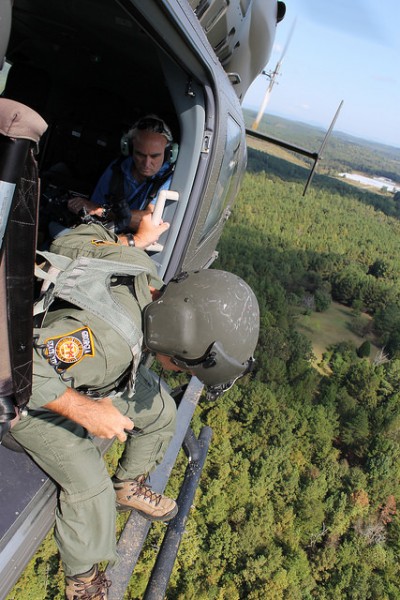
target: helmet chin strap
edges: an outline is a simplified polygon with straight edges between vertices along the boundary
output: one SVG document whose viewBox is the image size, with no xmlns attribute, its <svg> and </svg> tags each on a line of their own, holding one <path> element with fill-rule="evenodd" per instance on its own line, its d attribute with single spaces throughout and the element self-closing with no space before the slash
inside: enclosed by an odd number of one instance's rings
<svg viewBox="0 0 400 600">
<path fill-rule="evenodd" d="M 246 369 L 239 375 L 235 378 L 228 382 L 224 384 L 220 384 L 207 386 L 206 391 L 206 401 L 213 401 L 217 399 L 221 395 L 225 392 L 232 388 L 236 381 L 254 370 L 255 364 L 255 360 L 252 356 L 248 360 Z"/>
<path fill-rule="evenodd" d="M 254 358 L 250 357 L 245 363 L 241 363 L 225 353 L 221 345 L 217 340 L 209 349 L 206 355 L 197 360 L 190 360 L 179 357 L 172 357 L 173 363 L 185 371 L 189 371 L 205 384 L 207 391 L 207 399 L 215 399 L 224 392 L 230 389 L 238 379 L 253 370 L 254 366 Z M 227 380 L 227 375 L 225 375 L 226 379 L 221 383 L 216 380 L 219 374 L 222 379 L 224 371 L 231 374 L 236 372 L 238 374 Z"/>
</svg>

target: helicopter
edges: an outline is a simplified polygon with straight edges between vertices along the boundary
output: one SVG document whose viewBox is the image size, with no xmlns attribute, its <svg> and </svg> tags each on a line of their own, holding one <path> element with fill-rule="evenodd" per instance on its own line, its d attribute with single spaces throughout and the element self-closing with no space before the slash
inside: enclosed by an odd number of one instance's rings
<svg viewBox="0 0 400 600">
<path fill-rule="evenodd" d="M 284 17 L 284 4 L 275 0 L 250 2 L 194 1 L 155 2 L 113 1 L 101 2 L 101 11 L 93 0 L 73 3 L 17 0 L 13 4 L 13 23 L 6 56 L 10 66 L 3 97 L 16 100 L 36 110 L 49 125 L 41 142 L 38 158 L 39 174 L 47 172 L 55 163 L 65 163 L 71 172 L 70 181 L 63 181 L 63 189 L 88 195 L 105 168 L 118 154 L 120 138 L 141 114 L 156 113 L 168 123 L 179 148 L 171 187 L 179 196 L 179 201 L 166 201 L 163 218 L 172 225 L 154 258 L 161 276 L 168 281 L 177 271 L 204 268 L 213 260 L 216 246 L 224 225 L 230 214 L 246 164 L 245 130 L 240 102 L 249 86 L 265 65 L 271 52 L 277 23 Z"/>
<path fill-rule="evenodd" d="M 143 115 L 151 113 L 160 116 L 170 127 L 178 151 L 169 192 L 162 196 L 158 212 L 171 225 L 151 253 L 161 277 L 167 282 L 180 271 L 208 268 L 217 257 L 216 248 L 224 226 L 229 218 L 246 168 L 246 131 L 241 105 L 246 91 L 268 62 L 273 46 L 277 25 L 285 17 L 286 5 L 279 0 L 106 0 L 100 3 L 93 0 L 0 0 L 0 48 L 6 59 L 0 58 L 5 84 L 0 99 L 0 115 L 2 99 L 14 101 L 35 111 L 47 126 L 34 149 L 38 176 L 43 192 L 48 184 L 58 202 L 70 194 L 89 196 L 103 170 L 120 153 L 121 141 L 134 122 Z M 10 192 L 16 182 L 9 183 L 3 169 L 0 173 L 1 257 L 2 270 L 0 280 L 3 310 L 0 314 L 0 330 L 9 343 L 2 345 L 1 364 L 9 366 L 7 375 L 1 372 L 1 397 L 10 384 L 20 391 L 21 366 L 28 365 L 22 376 L 28 383 L 22 395 L 29 393 L 29 356 L 31 352 L 32 323 L 29 318 L 17 320 L 17 316 L 30 314 L 33 291 L 32 274 L 35 242 L 40 232 L 39 221 L 40 203 L 29 212 L 33 217 L 29 233 L 19 228 L 24 219 L 8 219 L 16 200 Z M 55 504 L 54 486 L 28 458 L 0 446 L 1 461 L 2 503 L 0 542 L 0 597 L 8 593 L 52 523 L 52 510 Z M 183 433 L 176 447 L 183 445 L 195 404 L 191 397 L 185 402 L 190 408 L 185 423 L 178 426 Z M 23 338 L 16 353 L 9 351 L 18 335 Z M 188 454 L 197 455 L 198 448 L 186 441 Z M 197 400 L 201 392 L 192 380 L 193 393 Z M 138 535 L 142 524 L 134 522 L 133 531 Z M 9 247 L 10 240 L 20 240 L 21 246 Z M 60 164 L 67 166 L 62 173 L 52 167 Z M 177 554 L 168 550 L 168 561 Z M 0 146 L 0 170 L 4 165 Z M 179 406 L 184 406 L 186 390 Z"/>
</svg>

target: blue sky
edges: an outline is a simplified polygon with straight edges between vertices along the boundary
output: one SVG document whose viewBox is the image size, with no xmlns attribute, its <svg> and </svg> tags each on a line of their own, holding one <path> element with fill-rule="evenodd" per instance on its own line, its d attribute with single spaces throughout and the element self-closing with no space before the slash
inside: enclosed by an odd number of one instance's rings
<svg viewBox="0 0 400 600">
<path fill-rule="evenodd" d="M 344 103 L 334 131 L 342 131 L 366 139 L 400 147 L 400 4 L 399 0 L 313 0 L 286 0 L 286 17 L 278 24 L 274 47 L 266 71 L 272 70 L 281 56 L 294 23 L 294 30 L 282 62 L 281 73 L 273 90 L 265 112 L 328 128 L 341 99 Z M 267 76 L 259 76 L 249 89 L 243 102 L 243 106 L 259 109 L 268 85 Z"/>
</svg>

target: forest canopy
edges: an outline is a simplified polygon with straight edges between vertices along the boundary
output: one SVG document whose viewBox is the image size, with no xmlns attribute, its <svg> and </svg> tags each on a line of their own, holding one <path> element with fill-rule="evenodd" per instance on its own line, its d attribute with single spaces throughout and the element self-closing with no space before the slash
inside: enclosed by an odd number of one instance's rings
<svg viewBox="0 0 400 600">
<path fill-rule="evenodd" d="M 257 354 L 258 369 L 253 379 L 244 381 L 214 404 L 201 406 L 197 419 L 213 427 L 214 437 L 188 535 L 183 544 L 168 598 L 235 599 L 373 598 L 378 600 L 400 597 L 398 552 L 400 540 L 397 507 L 400 491 L 400 361 L 396 350 L 375 363 L 348 342 L 339 343 L 326 354 L 331 374 L 323 376 L 311 366 L 312 349 L 309 341 L 295 329 L 298 313 L 311 308 L 303 299 L 324 294 L 328 304 L 333 298 L 354 307 L 355 312 L 368 311 L 377 319 L 375 335 L 385 344 L 392 333 L 393 316 L 399 318 L 399 246 L 400 222 L 364 202 L 353 188 L 337 193 L 335 182 L 314 189 L 303 199 L 301 183 L 285 181 L 271 169 L 271 158 L 250 151 L 249 173 L 245 177 L 237 206 L 220 242 L 218 267 L 231 270 L 244 277 L 257 292 L 260 304 L 262 325 Z M 269 170 L 259 168 L 267 163 Z"/>
</svg>

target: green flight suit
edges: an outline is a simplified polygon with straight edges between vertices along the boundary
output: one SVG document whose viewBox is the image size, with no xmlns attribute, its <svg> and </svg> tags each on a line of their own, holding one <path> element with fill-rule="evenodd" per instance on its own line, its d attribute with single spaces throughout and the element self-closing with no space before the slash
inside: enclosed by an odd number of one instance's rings
<svg viewBox="0 0 400 600">
<path fill-rule="evenodd" d="M 109 389 L 127 370 L 132 361 L 132 353 L 127 342 L 103 320 L 86 311 L 66 306 L 62 306 L 48 313 L 40 330 L 34 351 L 34 371 L 32 396 L 28 405 L 29 412 L 12 428 L 12 435 L 26 450 L 46 473 L 60 485 L 59 505 L 56 510 L 55 536 L 66 575 L 73 575 L 89 570 L 93 564 L 106 560 L 113 561 L 117 559 L 115 533 L 115 492 L 100 452 L 87 431 L 76 423 L 42 407 L 62 394 L 68 386 L 100 390 L 101 397 L 110 396 L 115 407 L 133 420 L 142 433 L 128 438 L 115 475 L 120 479 L 130 479 L 152 470 L 162 459 L 175 430 L 176 407 L 174 401 L 143 365 L 138 368 L 133 397 L 126 392 L 121 394 L 101 393 L 102 389 Z M 141 328 L 141 311 L 132 291 L 125 285 L 117 285 L 112 289 L 119 302 L 131 310 L 133 321 Z M 148 303 L 152 299 L 147 287 Z"/>
</svg>

